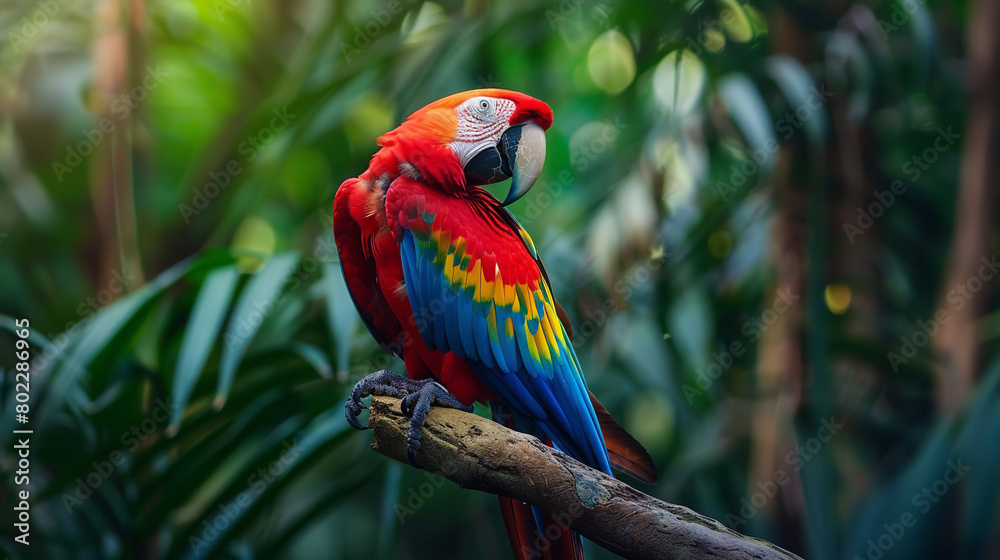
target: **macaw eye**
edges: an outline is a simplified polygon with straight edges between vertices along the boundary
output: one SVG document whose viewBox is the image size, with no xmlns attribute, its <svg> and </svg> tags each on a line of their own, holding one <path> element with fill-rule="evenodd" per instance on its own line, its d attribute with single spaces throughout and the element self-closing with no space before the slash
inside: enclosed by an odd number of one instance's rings
<svg viewBox="0 0 1000 560">
<path fill-rule="evenodd" d="M 483 115 L 489 115 L 492 111 L 492 104 L 489 99 L 481 98 L 475 105 L 478 112 Z"/>
</svg>

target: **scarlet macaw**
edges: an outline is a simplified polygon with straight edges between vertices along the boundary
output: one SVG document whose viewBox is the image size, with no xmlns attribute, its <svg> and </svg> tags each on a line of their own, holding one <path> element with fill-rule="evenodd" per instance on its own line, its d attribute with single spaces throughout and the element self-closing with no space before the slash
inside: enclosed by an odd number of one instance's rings
<svg viewBox="0 0 1000 560">
<path fill-rule="evenodd" d="M 545 155 L 544 133 L 554 119 L 549 105 L 522 93 L 497 89 L 482 89 L 450 95 L 413 113 L 402 125 L 377 139 L 380 148 L 360 177 L 347 179 L 336 192 L 333 214 L 335 238 L 345 279 L 353 300 L 368 329 L 385 351 L 402 357 L 408 378 L 383 369 L 359 381 L 346 405 L 348 419 L 357 429 L 363 398 L 373 393 L 403 397 L 402 412 L 412 416 L 407 453 L 414 466 L 424 418 L 432 402 L 469 411 L 475 401 L 490 403 L 494 418 L 515 429 L 531 433 L 588 465 L 611 475 L 611 464 L 640 479 L 652 483 L 658 475 L 648 454 L 589 392 L 571 342 L 572 333 L 561 307 L 553 298 L 549 281 L 529 236 L 505 207 L 525 194 L 539 176 Z M 525 504 L 501 496 L 504 518 L 516 557 L 581 557 L 579 536 Z M 512 178 L 510 191 L 502 204 L 479 186 Z M 546 542 L 545 529 L 555 526 L 560 536 Z"/>
</svg>

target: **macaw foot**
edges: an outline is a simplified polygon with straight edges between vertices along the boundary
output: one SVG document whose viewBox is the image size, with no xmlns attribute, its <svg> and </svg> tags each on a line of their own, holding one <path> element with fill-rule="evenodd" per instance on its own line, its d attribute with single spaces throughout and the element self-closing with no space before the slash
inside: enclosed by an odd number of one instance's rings
<svg viewBox="0 0 1000 560">
<path fill-rule="evenodd" d="M 435 402 L 439 405 L 472 413 L 474 407 L 465 405 L 459 401 L 441 385 L 432 379 L 420 380 L 413 380 L 388 370 L 381 370 L 367 376 L 356 384 L 345 405 L 346 417 L 351 426 L 358 430 L 368 429 L 358 422 L 357 418 L 362 409 L 368 408 L 361 399 L 371 395 L 396 397 L 401 399 L 401 412 L 411 418 L 410 427 L 407 438 L 407 454 L 409 462 L 415 467 L 422 468 L 416 459 L 416 453 L 419 449 L 424 423 L 431 406 Z"/>
</svg>

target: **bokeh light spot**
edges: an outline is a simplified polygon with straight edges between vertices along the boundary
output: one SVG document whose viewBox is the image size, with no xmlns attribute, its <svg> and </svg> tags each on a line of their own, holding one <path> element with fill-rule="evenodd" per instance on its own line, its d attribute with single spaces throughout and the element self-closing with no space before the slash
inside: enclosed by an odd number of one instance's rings
<svg viewBox="0 0 1000 560">
<path fill-rule="evenodd" d="M 376 138 L 385 132 L 394 128 L 395 112 L 395 107 L 385 96 L 376 92 L 359 98 L 353 106 L 347 119 L 345 130 L 353 148 L 363 154 L 373 148 Z"/>
<path fill-rule="evenodd" d="M 693 53 L 685 49 L 679 49 L 671 52 L 664 57 L 657 66 L 653 78 L 653 86 L 655 98 L 661 108 L 668 112 L 683 115 L 691 112 L 701 95 L 707 74 L 702 63 Z"/>
<path fill-rule="evenodd" d="M 718 53 L 724 49 L 726 42 L 725 35 L 715 30 L 706 30 L 704 46 L 707 50 L 714 53 Z"/>
<path fill-rule="evenodd" d="M 414 45 L 428 41 L 436 37 L 442 25 L 446 24 L 450 18 L 447 13 L 438 3 L 424 2 L 417 12 L 411 11 L 407 13 L 402 22 L 401 31 L 406 45 Z M 379 35 L 386 29 L 381 29 Z"/>
<path fill-rule="evenodd" d="M 665 453 L 669 448 L 673 437 L 675 422 L 675 412 L 673 406 L 659 395 L 647 391 L 636 395 L 632 398 L 630 407 L 627 409 L 625 427 L 633 436 L 643 443 L 644 447 L 654 456 Z"/>
<path fill-rule="evenodd" d="M 734 0 L 723 0 L 723 4 L 727 6 L 720 13 L 722 23 L 729 37 L 738 42 L 745 42 L 750 40 L 754 35 L 752 26 L 749 18 L 743 7 L 739 3 Z"/>
<path fill-rule="evenodd" d="M 839 315 L 845 313 L 848 309 L 850 305 L 852 296 L 851 288 L 845 283 L 835 283 L 827 286 L 824 294 L 826 303 L 831 312 Z"/>
<path fill-rule="evenodd" d="M 598 37 L 591 46 L 588 55 L 588 68 L 591 78 L 597 86 L 609 95 L 617 95 L 631 84 L 636 75 L 636 65 L 633 50 L 631 44 L 625 36 L 616 30 L 611 30 Z"/>
<path fill-rule="evenodd" d="M 720 259 L 729 255 L 733 246 L 733 242 L 731 234 L 727 231 L 721 230 L 711 234 L 708 239 L 708 247 L 713 256 Z"/>
<path fill-rule="evenodd" d="M 234 234 L 232 244 L 233 250 L 252 253 L 252 255 L 241 256 L 238 260 L 238 266 L 241 272 L 252 273 L 257 271 L 274 251 L 276 244 L 276 235 L 273 228 L 267 221 L 255 216 L 248 216 L 240 224 Z"/>
</svg>

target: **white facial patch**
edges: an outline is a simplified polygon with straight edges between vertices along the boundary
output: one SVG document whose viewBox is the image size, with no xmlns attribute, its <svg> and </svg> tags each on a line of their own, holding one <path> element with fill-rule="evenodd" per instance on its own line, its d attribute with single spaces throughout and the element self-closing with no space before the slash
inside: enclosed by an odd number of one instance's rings
<svg viewBox="0 0 1000 560">
<path fill-rule="evenodd" d="M 516 109 L 515 103 L 509 100 L 486 97 L 476 97 L 466 101 L 456 109 L 457 117 L 457 130 L 455 140 L 449 144 L 459 158 L 460 163 L 463 167 L 476 155 L 488 148 L 496 145 L 500 137 L 509 126 L 510 120 Z"/>
</svg>

